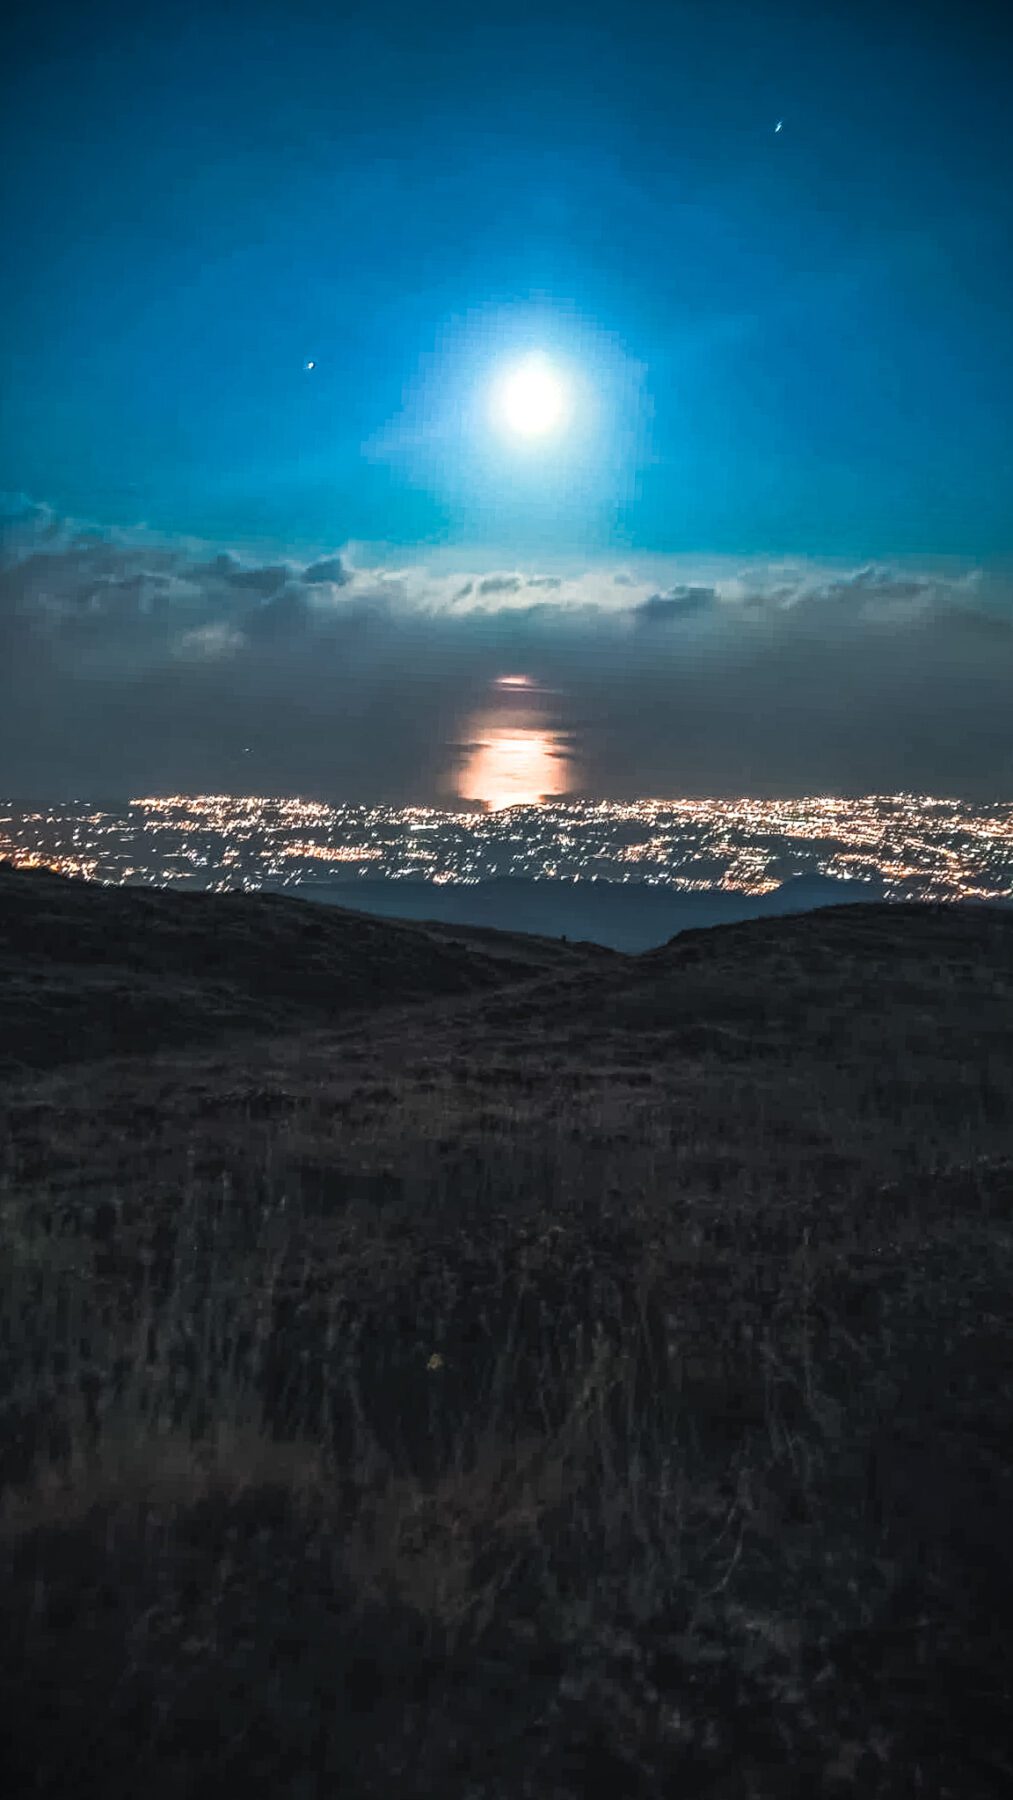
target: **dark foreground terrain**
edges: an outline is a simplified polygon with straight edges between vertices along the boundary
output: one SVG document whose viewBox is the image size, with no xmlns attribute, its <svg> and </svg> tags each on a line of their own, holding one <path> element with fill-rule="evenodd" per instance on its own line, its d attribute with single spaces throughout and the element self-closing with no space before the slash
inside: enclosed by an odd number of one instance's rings
<svg viewBox="0 0 1013 1800">
<path fill-rule="evenodd" d="M 390 923 L 280 899 L 111 890 L 0 869 L 0 1753 L 5 1793 L 134 1799 L 233 1793 L 356 1800 L 640 1800 L 1009 1795 L 1013 1776 L 1013 913 L 854 905 L 688 933 L 641 957 L 490 932 Z"/>
</svg>

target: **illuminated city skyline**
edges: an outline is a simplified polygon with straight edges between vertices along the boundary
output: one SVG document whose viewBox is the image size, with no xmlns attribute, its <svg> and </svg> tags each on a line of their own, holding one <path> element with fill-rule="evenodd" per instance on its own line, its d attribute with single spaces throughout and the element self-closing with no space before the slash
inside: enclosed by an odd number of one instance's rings
<svg viewBox="0 0 1013 1800">
<path fill-rule="evenodd" d="M 0 859 L 108 883 L 142 882 L 220 891 L 295 888 L 311 896 L 336 881 L 379 880 L 472 884 L 506 878 L 556 882 L 596 881 L 646 885 L 688 894 L 713 889 L 762 896 L 799 874 L 881 884 L 887 898 L 988 900 L 1013 896 L 1013 801 L 984 806 L 925 794 L 856 797 L 816 796 L 790 800 L 685 798 L 620 801 L 564 800 L 484 811 L 352 805 L 250 796 L 182 795 L 138 797 L 117 807 L 80 801 L 43 808 L 0 802 Z"/>
</svg>

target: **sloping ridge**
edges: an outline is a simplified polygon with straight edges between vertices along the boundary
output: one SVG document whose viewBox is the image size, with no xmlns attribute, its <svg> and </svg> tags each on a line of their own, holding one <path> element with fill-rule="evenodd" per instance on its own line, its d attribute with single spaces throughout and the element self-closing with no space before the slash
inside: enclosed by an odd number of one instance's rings
<svg viewBox="0 0 1013 1800">
<path fill-rule="evenodd" d="M 1007 909 L 949 903 L 887 903 L 833 907 L 681 933 L 666 945 L 631 960 L 625 980 L 609 979 L 610 997 L 586 987 L 583 1004 L 589 1020 L 596 1012 L 616 1030 L 671 1033 L 687 1052 L 709 1048 L 750 1057 L 809 1053 L 838 1044 L 874 1063 L 887 1031 L 923 1043 L 976 1036 L 983 1055 L 1008 1058 L 1013 1048 L 1013 914 Z"/>
<path fill-rule="evenodd" d="M 280 895 L 184 893 L 144 886 L 116 888 L 0 863 L 0 1078 L 102 1057 L 206 1046 L 236 1035 L 323 1029 L 357 1013 L 485 993 L 496 1016 L 518 1011 L 533 1024 L 572 1021 L 587 1029 L 710 1033 L 726 1047 L 729 1031 L 752 1049 L 808 1040 L 814 1027 L 853 1030 L 852 1009 L 925 1019 L 969 1005 L 973 970 L 990 969 L 989 998 L 1006 1018 L 1013 998 L 1013 912 L 999 907 L 917 904 L 850 904 L 681 932 L 666 944 L 632 958 L 603 948 L 480 928 L 399 921 Z"/>
<path fill-rule="evenodd" d="M 350 1010 L 467 994 L 542 975 L 553 947 L 543 942 L 526 954 L 522 937 L 485 949 L 425 928 L 275 895 L 182 893 L 147 887 L 107 887 L 47 871 L 22 870 L 0 863 L 0 1074 L 11 1074 L 104 1055 L 131 1054 L 187 1044 L 205 1044 L 235 1032 L 323 1027 Z"/>
<path fill-rule="evenodd" d="M 886 953 L 923 960 L 934 951 L 939 955 L 964 957 L 975 948 L 1013 945 L 1013 911 L 1001 899 L 995 903 L 900 901 L 825 905 L 786 914 L 681 931 L 665 943 L 635 959 L 641 972 L 650 973 L 705 959 L 733 960 L 742 955 L 754 960 L 766 949 L 799 955 L 807 950 Z"/>
<path fill-rule="evenodd" d="M 563 934 L 571 941 L 591 940 L 625 954 L 640 954 L 663 943 L 675 932 L 795 912 L 829 904 L 864 903 L 885 899 L 882 881 L 841 880 L 812 872 L 785 880 L 777 889 L 761 893 L 715 887 L 687 891 L 641 882 L 589 879 L 559 881 L 527 877 L 496 877 L 471 883 L 449 882 L 436 885 L 415 879 L 371 878 L 314 884 L 314 896 L 324 903 L 364 910 L 378 917 L 423 923 L 432 930 L 436 921 L 455 929 L 504 931 L 559 940 Z"/>
<path fill-rule="evenodd" d="M 985 1056 L 1010 1057 L 1013 1049 L 1013 911 L 1006 907 L 951 903 L 849 904 L 684 931 L 659 948 L 597 968 L 586 966 L 547 980 L 532 992 L 491 994 L 481 1011 L 498 1031 L 523 1018 L 527 1029 L 551 1030 L 572 1042 L 636 1042 L 640 1054 L 657 1059 L 708 1049 L 750 1057 L 811 1052 L 815 1046 L 859 1044 L 862 1056 L 875 1058 L 884 1030 L 908 1035 L 913 1042 L 948 1034 L 978 1041 Z"/>
</svg>

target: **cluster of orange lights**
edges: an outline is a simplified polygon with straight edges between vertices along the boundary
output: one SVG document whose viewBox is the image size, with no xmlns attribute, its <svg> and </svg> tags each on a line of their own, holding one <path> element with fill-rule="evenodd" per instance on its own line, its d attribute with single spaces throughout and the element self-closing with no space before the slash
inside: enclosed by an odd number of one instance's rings
<svg viewBox="0 0 1013 1800">
<path fill-rule="evenodd" d="M 878 881 L 886 895 L 937 899 L 1001 899 L 1013 895 L 1013 803 L 980 804 L 909 794 L 858 797 L 690 798 L 589 801 L 566 797 L 576 783 L 567 738 L 531 716 L 541 705 L 523 694 L 529 678 L 519 677 L 474 729 L 457 783 L 462 802 L 448 807 L 328 804 L 317 800 L 212 794 L 151 797 L 101 811 L 86 801 L 22 810 L 0 803 L 0 861 L 113 883 L 132 881 L 199 886 L 306 887 L 360 877 L 471 883 L 506 877 L 540 880 L 641 882 L 678 891 L 725 890 L 758 894 L 770 892 L 790 876 L 811 872 L 839 880 Z"/>
</svg>

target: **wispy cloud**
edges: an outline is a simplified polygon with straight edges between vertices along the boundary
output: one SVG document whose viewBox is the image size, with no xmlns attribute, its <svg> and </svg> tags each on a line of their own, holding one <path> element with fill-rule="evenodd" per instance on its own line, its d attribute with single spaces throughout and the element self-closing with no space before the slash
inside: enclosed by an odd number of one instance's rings
<svg viewBox="0 0 1013 1800">
<path fill-rule="evenodd" d="M 656 593 L 632 607 L 633 615 L 643 624 L 667 624 L 709 612 L 716 602 L 717 596 L 714 588 L 705 586 L 679 586 L 667 593 Z"/>
<path fill-rule="evenodd" d="M 983 796 L 1013 789 L 1009 694 L 1013 689 L 1013 595 L 1005 580 L 986 571 L 862 565 L 847 569 L 773 560 L 746 565 L 690 558 L 557 570 L 456 566 L 450 556 L 365 567 L 344 544 L 305 562 L 295 556 L 259 561 L 230 547 L 162 540 L 144 530 L 103 531 L 17 496 L 0 513 L 0 754 L 9 792 L 124 792 L 136 786 L 231 785 L 237 756 L 251 750 L 264 791 L 430 798 L 446 791 L 449 761 L 498 676 L 522 676 L 551 700 L 553 729 L 577 734 L 587 790 L 596 793 L 864 791 L 906 787 Z"/>
</svg>

